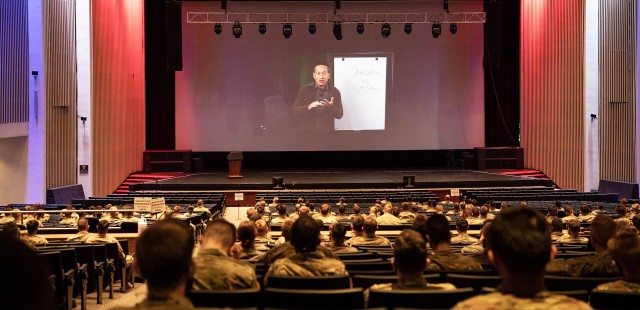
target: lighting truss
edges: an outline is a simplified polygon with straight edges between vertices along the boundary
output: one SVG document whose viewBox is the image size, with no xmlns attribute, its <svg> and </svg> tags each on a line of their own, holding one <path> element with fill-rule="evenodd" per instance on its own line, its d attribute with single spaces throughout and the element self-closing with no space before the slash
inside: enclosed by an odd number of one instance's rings
<svg viewBox="0 0 640 310">
<path fill-rule="evenodd" d="M 471 24 L 486 23 L 486 16 L 485 12 L 461 12 L 439 13 L 339 13 L 335 14 L 331 13 L 235 13 L 213 12 L 187 12 L 187 22 L 191 24 L 203 24 L 228 23 L 232 24 L 238 22 L 245 24 L 277 24 L 290 23 L 288 24 L 330 23 L 339 22 L 343 24 L 353 24 L 362 23 L 373 24 L 396 23 L 429 24 L 436 22 L 443 24 L 455 23 L 458 24 Z"/>
</svg>

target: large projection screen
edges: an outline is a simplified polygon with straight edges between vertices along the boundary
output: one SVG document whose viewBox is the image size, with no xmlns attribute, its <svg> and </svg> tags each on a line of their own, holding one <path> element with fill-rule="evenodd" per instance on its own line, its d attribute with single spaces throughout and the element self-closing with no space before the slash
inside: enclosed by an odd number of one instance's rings
<svg viewBox="0 0 640 310">
<path fill-rule="evenodd" d="M 188 12 L 220 12 L 220 2 L 182 2 L 183 23 L 182 28 L 183 70 L 176 73 L 176 148 L 207 152 L 250 151 L 432 150 L 443 149 L 467 149 L 484 145 L 484 111 L 483 24 L 459 24 L 456 35 L 449 33 L 448 24 L 442 24 L 442 35 L 436 39 L 431 36 L 431 24 L 414 23 L 411 34 L 404 34 L 403 23 L 391 23 L 391 35 L 385 39 L 381 34 L 380 24 L 365 24 L 364 34 L 357 34 L 354 24 L 342 24 L 342 40 L 336 40 L 332 32 L 333 23 L 317 23 L 315 35 L 309 33 L 307 24 L 293 23 L 293 32 L 289 40 L 283 37 L 281 24 L 268 23 L 266 33 L 260 35 L 257 24 L 244 24 L 241 38 L 235 38 L 231 32 L 232 24 L 222 23 L 222 34 L 214 34 L 213 23 L 191 23 L 186 20 Z M 330 119 L 332 123 L 329 129 L 318 130 L 312 117 L 302 117 L 300 111 L 293 108 L 301 89 L 314 83 L 314 66 L 320 63 L 328 64 L 328 84 L 341 92 L 343 112 L 340 118 Z M 229 2 L 229 10 L 235 13 L 256 12 L 268 13 L 287 12 L 333 12 L 333 2 L 242 2 Z M 339 13 L 360 12 L 434 12 L 443 10 L 439 2 L 344 2 Z M 450 4 L 450 11 L 482 12 L 482 2 L 467 1 Z"/>
</svg>

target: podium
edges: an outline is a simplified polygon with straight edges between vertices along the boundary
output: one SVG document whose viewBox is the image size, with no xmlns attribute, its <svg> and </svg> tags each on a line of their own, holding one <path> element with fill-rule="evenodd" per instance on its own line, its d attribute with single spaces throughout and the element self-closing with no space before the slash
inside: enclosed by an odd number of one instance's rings
<svg viewBox="0 0 640 310">
<path fill-rule="evenodd" d="M 227 155 L 228 165 L 228 178 L 242 178 L 241 171 L 242 161 L 243 157 L 242 152 L 231 152 Z"/>
</svg>

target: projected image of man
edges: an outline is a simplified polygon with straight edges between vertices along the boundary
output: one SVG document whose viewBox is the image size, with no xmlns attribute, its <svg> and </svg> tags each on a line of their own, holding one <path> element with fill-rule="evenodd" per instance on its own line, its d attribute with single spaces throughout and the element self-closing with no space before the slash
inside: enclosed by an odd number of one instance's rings
<svg viewBox="0 0 640 310">
<path fill-rule="evenodd" d="M 314 82 L 305 85 L 300 89 L 293 107 L 293 115 L 300 119 L 302 128 L 312 130 L 332 130 L 334 126 L 334 119 L 341 119 L 343 115 L 343 109 L 340 91 L 329 83 L 330 77 L 329 67 L 325 64 L 319 64 L 314 67 L 313 74 Z"/>
</svg>

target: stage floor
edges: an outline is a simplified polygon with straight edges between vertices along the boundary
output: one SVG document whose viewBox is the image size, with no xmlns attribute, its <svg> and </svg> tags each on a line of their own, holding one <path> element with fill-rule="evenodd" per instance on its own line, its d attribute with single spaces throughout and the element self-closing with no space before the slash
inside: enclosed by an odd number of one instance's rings
<svg viewBox="0 0 640 310">
<path fill-rule="evenodd" d="M 285 189 L 289 190 L 316 189 L 367 189 L 398 188 L 403 187 L 403 176 L 415 176 L 415 188 L 464 188 L 548 186 L 548 181 L 525 177 L 511 176 L 472 170 L 435 170 L 413 169 L 381 169 L 379 170 L 355 170 L 293 171 L 253 170 L 243 171 L 243 177 L 231 179 L 227 177 L 226 171 L 199 173 L 155 182 L 151 182 L 134 185 L 134 190 L 170 190 L 174 191 L 185 190 L 269 190 L 273 188 L 272 177 L 284 177 Z"/>
</svg>

